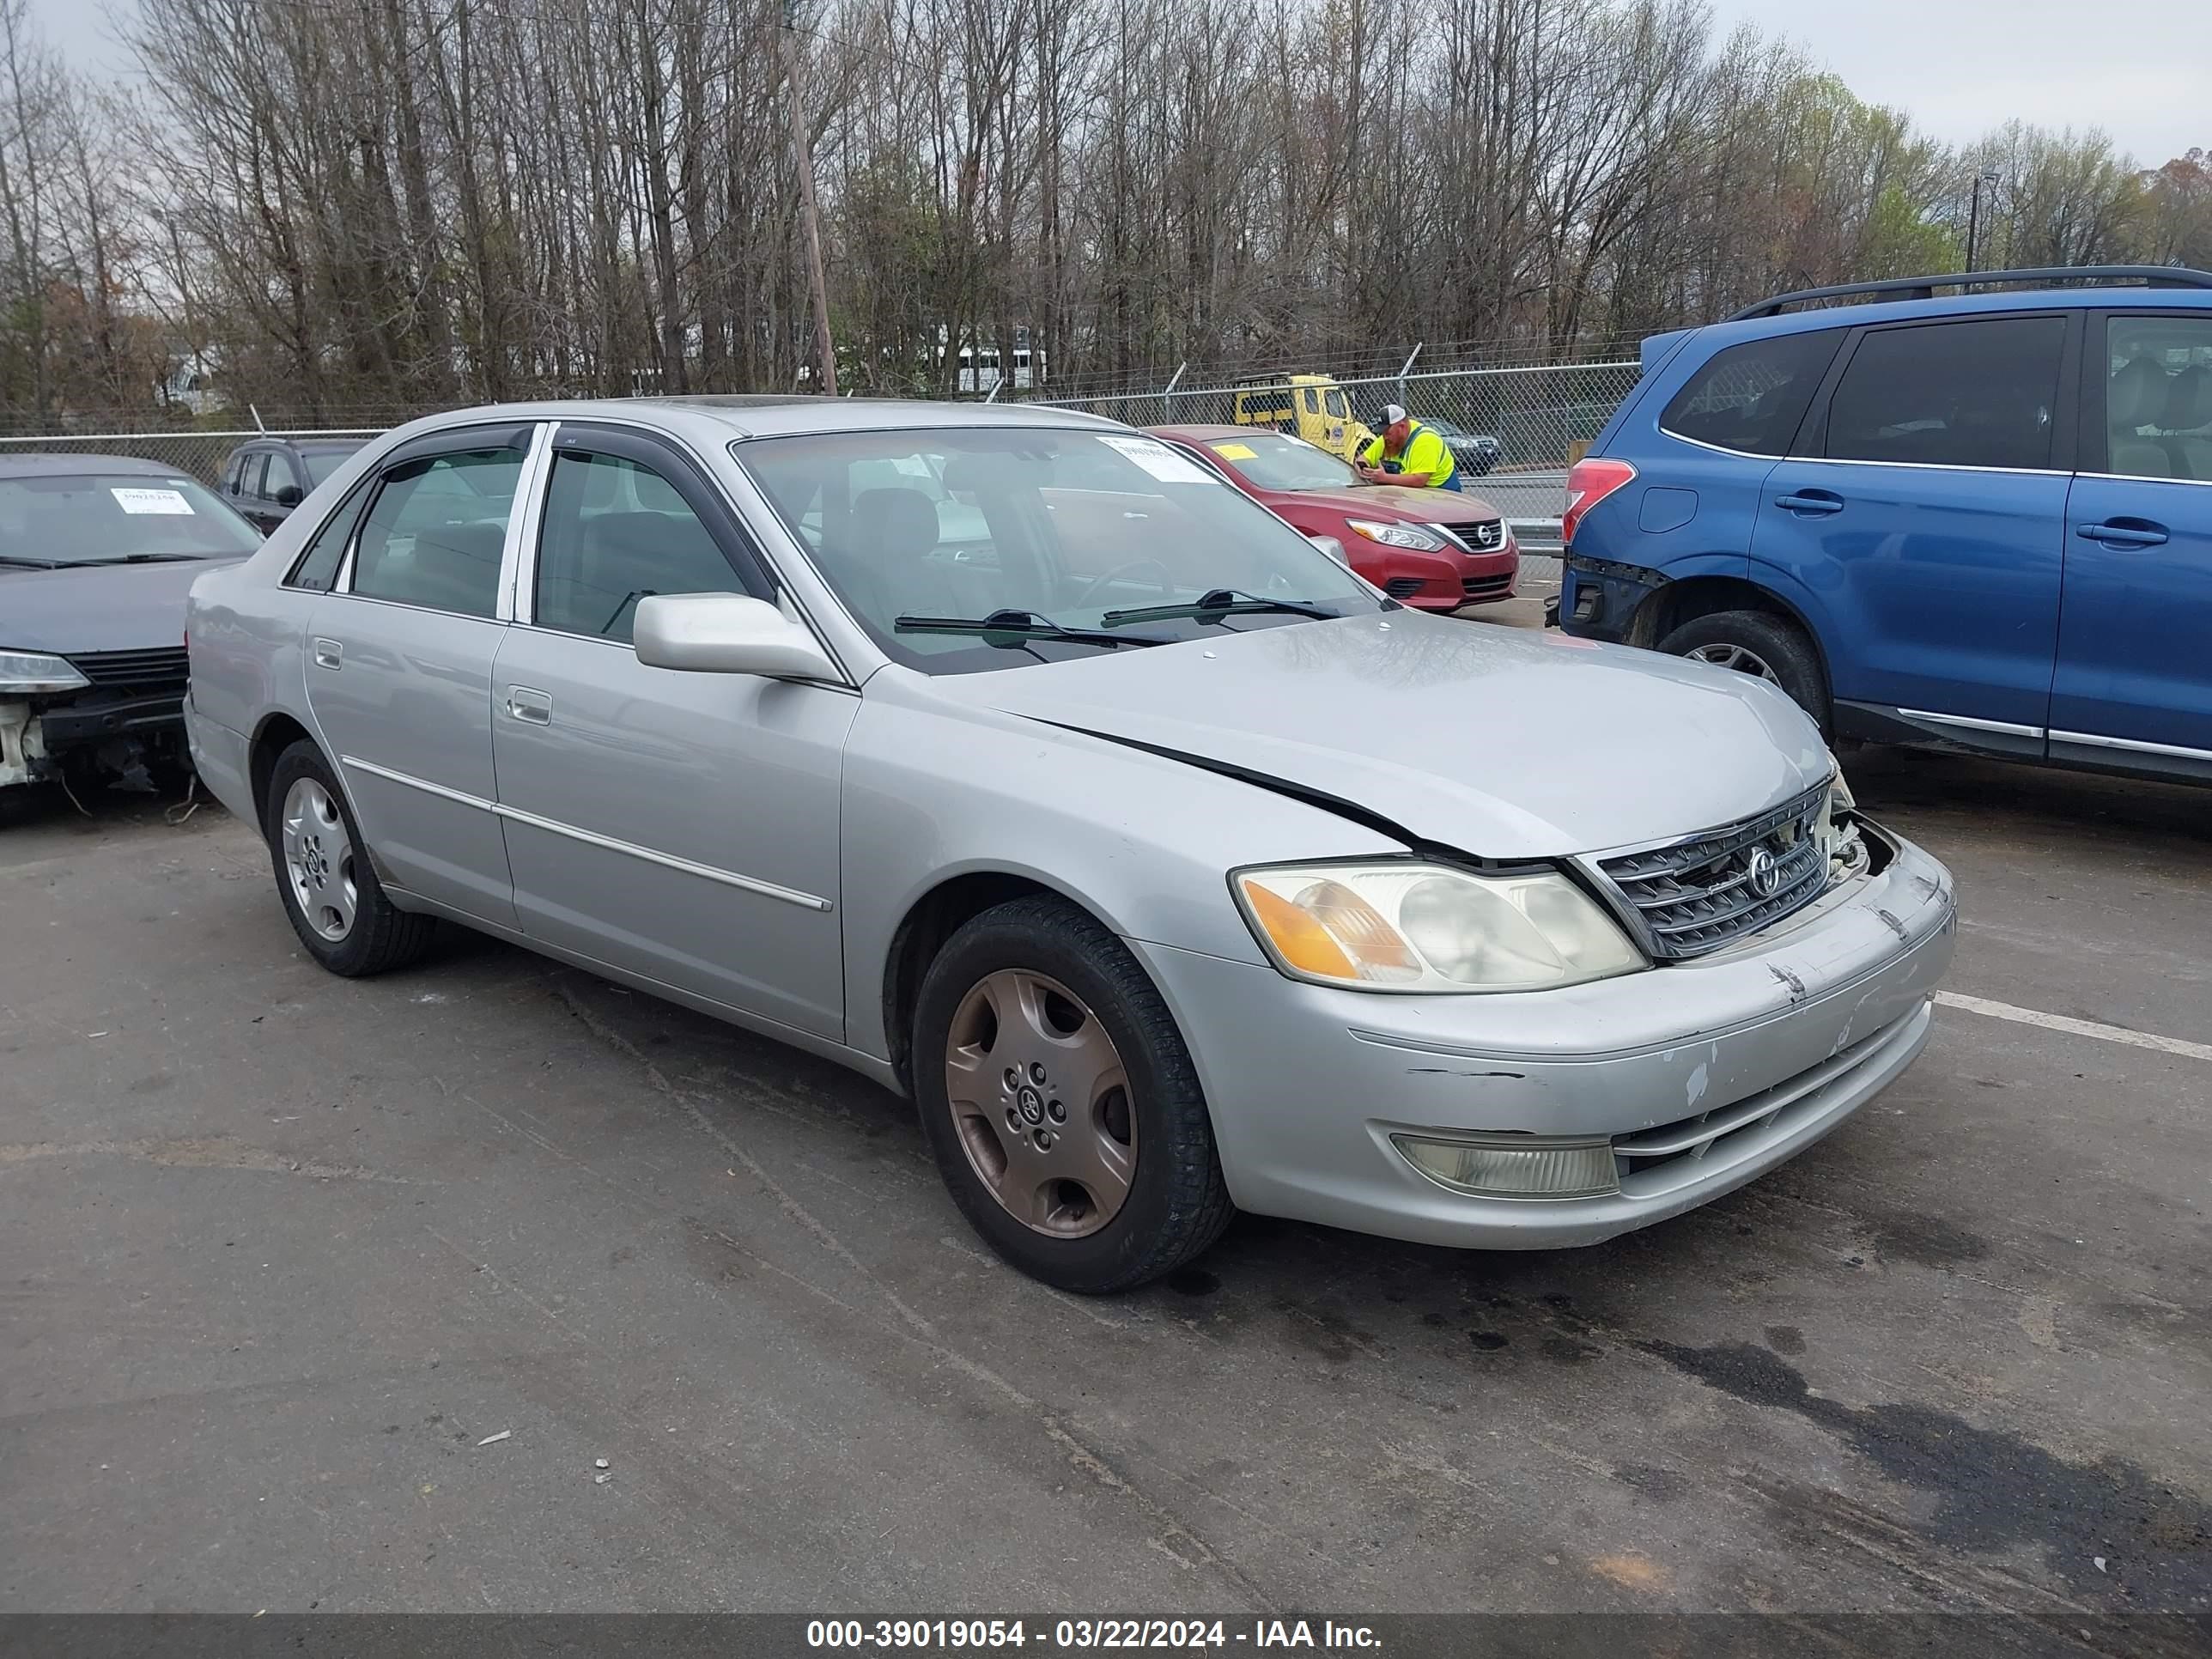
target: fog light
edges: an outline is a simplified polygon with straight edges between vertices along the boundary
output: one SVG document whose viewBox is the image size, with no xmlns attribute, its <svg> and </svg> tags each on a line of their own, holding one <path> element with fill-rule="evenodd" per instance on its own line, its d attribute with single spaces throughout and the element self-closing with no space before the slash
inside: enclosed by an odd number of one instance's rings
<svg viewBox="0 0 2212 1659">
<path fill-rule="evenodd" d="M 1614 1158 L 1608 1139 L 1565 1140 L 1525 1136 L 1503 1136 L 1448 1140 L 1394 1133 L 1391 1142 L 1414 1168 L 1435 1182 L 1455 1191 L 1489 1197 L 1522 1199 L 1567 1199 L 1611 1194 L 1620 1191 Z"/>
</svg>

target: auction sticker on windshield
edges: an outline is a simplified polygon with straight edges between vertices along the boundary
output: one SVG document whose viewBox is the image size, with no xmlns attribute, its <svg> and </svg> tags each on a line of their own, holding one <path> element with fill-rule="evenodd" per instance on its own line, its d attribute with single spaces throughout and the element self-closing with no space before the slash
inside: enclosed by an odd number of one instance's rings
<svg viewBox="0 0 2212 1659">
<path fill-rule="evenodd" d="M 180 492 L 167 489 L 115 487 L 109 490 L 125 514 L 137 515 L 194 516 L 194 509 Z"/>
<path fill-rule="evenodd" d="M 1256 452 L 1248 444 L 1232 441 L 1218 443 L 1211 446 L 1214 452 L 1224 459 L 1256 459 Z"/>
<path fill-rule="evenodd" d="M 1208 476 L 1197 464 L 1154 440 L 1102 434 L 1100 441 L 1128 458 L 1158 480 L 1174 483 L 1210 483 Z"/>
</svg>

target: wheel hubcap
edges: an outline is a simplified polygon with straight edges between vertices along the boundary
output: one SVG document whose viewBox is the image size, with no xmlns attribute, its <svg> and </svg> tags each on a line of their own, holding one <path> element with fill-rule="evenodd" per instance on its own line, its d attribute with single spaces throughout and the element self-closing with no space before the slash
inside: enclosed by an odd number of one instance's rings
<svg viewBox="0 0 2212 1659">
<path fill-rule="evenodd" d="M 318 935 L 332 943 L 342 941 L 349 933 L 356 912 L 356 853 L 343 817 L 328 790 L 313 777 L 296 780 L 286 794 L 282 817 L 283 853 L 292 893 L 301 913 Z"/>
<path fill-rule="evenodd" d="M 1779 684 L 1779 678 L 1762 657 L 1744 647 L 1731 643 L 1715 643 L 1695 647 L 1686 653 L 1688 659 L 1746 673 Z"/>
<path fill-rule="evenodd" d="M 1136 1158 L 1135 1127 L 1126 1071 L 1110 1037 L 1092 1011 L 1059 982 L 1028 970 L 1005 969 L 982 978 L 963 998 L 953 1018 L 945 1063 L 950 1109 L 969 1164 L 1004 1209 L 1034 1231 L 1060 1237 L 1085 1237 L 1110 1223 L 1127 1197 Z"/>
</svg>

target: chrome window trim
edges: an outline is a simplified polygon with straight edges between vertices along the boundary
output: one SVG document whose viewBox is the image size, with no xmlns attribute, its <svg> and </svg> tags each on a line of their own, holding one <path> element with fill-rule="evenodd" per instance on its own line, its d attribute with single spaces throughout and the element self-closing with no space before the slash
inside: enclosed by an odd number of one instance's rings
<svg viewBox="0 0 2212 1659">
<path fill-rule="evenodd" d="M 1900 717 L 1999 734 L 2036 738 L 2044 738 L 2046 734 L 2045 727 L 1905 708 L 1899 708 L 1896 711 Z"/>
<path fill-rule="evenodd" d="M 1961 464 L 1923 463 L 1834 457 L 1795 453 L 1773 455 L 1731 448 L 1686 436 L 1660 423 L 1656 429 L 1674 441 L 1735 459 L 1764 461 L 1778 465 L 1790 462 L 1824 465 L 1866 466 L 1922 471 L 2025 476 L 2073 477 L 2075 473 L 2066 469 L 1982 466 Z"/>
<path fill-rule="evenodd" d="M 823 913 L 835 908 L 830 899 L 660 852 L 462 792 L 350 755 L 340 755 L 343 766 L 511 821 L 722 884 Z"/>
<path fill-rule="evenodd" d="M 2053 729 L 2047 733 L 2051 741 L 2201 761 L 2212 762 L 2212 750 L 2180 745 L 2104 735 L 2059 731 Z"/>
<path fill-rule="evenodd" d="M 2133 474 L 2086 469 L 2077 473 L 2079 477 L 2162 484 L 2172 484 L 2201 488 L 2212 488 L 2212 479 L 2182 478 L 2167 476 Z"/>
<path fill-rule="evenodd" d="M 546 481 L 550 478 L 551 449 L 559 421 L 540 422 L 518 480 L 515 509 L 509 514 L 508 538 L 504 545 L 497 614 L 501 621 L 527 620 L 534 605 L 534 569 L 538 533 L 543 516 Z"/>
</svg>

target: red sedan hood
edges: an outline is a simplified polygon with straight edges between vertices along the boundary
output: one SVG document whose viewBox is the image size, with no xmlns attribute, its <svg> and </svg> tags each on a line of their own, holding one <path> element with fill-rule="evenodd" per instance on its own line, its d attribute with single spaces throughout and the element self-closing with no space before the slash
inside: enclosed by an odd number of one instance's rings
<svg viewBox="0 0 2212 1659">
<path fill-rule="evenodd" d="M 1266 492 L 1265 498 L 1271 505 L 1309 504 L 1384 521 L 1422 523 L 1459 523 L 1498 515 L 1496 509 L 1479 497 L 1459 492 L 1390 486 L 1365 486 L 1305 490 Z"/>
</svg>

